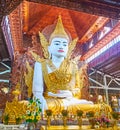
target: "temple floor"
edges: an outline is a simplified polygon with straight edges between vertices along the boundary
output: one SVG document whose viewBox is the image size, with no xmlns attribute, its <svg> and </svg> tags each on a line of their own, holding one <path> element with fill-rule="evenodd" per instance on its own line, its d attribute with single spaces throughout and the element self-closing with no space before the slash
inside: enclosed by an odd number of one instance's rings
<svg viewBox="0 0 120 130">
<path fill-rule="evenodd" d="M 107 128 L 99 128 L 91 129 L 87 118 L 85 118 L 82 120 L 82 124 L 81 129 L 78 125 L 78 124 L 77 120 L 68 120 L 67 122 L 67 126 L 64 127 L 63 125 L 63 121 L 61 120 L 55 120 L 57 121 L 53 120 L 52 119 L 51 124 L 48 128 L 47 123 L 47 122 L 46 120 L 42 120 L 37 123 L 36 128 L 35 130 L 120 130 L 120 122 L 119 120 L 118 124 L 116 128 L 111 127 Z M 16 125 L 5 125 L 1 123 L 0 126 L 0 130 L 28 130 L 27 127 L 28 126 L 24 124 Z"/>
</svg>

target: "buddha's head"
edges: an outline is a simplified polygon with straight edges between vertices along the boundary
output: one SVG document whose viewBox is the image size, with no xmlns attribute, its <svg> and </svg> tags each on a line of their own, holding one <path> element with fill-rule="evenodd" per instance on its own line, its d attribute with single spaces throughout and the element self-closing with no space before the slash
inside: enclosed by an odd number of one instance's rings
<svg viewBox="0 0 120 130">
<path fill-rule="evenodd" d="M 59 57 L 66 57 L 68 50 L 68 44 L 69 46 L 70 39 L 66 31 L 65 30 L 60 16 L 59 16 L 56 26 L 53 32 L 50 37 L 49 42 L 48 50 L 52 57 L 52 55 Z"/>
</svg>

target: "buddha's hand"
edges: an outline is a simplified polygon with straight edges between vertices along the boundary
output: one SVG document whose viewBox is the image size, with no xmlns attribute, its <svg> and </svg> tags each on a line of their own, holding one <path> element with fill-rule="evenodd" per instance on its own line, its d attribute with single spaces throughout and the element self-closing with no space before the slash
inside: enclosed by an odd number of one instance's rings
<svg viewBox="0 0 120 130">
<path fill-rule="evenodd" d="M 59 90 L 58 93 L 54 94 L 56 93 L 48 92 L 48 94 L 49 96 L 61 98 L 72 98 L 73 96 L 71 91 L 67 90 Z"/>
</svg>

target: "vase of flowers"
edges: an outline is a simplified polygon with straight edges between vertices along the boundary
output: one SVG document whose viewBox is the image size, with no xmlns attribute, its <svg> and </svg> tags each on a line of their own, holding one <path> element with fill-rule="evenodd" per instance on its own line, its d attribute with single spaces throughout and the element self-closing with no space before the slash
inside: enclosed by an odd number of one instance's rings
<svg viewBox="0 0 120 130">
<path fill-rule="evenodd" d="M 90 111 L 86 113 L 86 116 L 89 118 L 94 117 L 94 112 L 92 111 Z"/>
<path fill-rule="evenodd" d="M 16 117 L 16 123 L 17 125 L 20 124 L 22 119 L 20 117 Z"/>
<path fill-rule="evenodd" d="M 3 117 L 3 122 L 5 125 L 9 125 L 8 124 L 10 117 L 9 119 L 9 114 L 4 114 Z"/>
<path fill-rule="evenodd" d="M 63 124 L 65 128 L 67 125 L 67 120 L 68 114 L 68 110 L 62 110 L 61 115 L 62 113 L 63 119 Z"/>
<path fill-rule="evenodd" d="M 118 120 L 119 118 L 119 113 L 117 112 L 112 112 L 111 114 L 113 119 Z"/>
<path fill-rule="evenodd" d="M 51 122 L 52 110 L 48 109 L 49 110 L 46 110 L 47 122 L 47 123 L 48 128 L 51 124 Z"/>
<path fill-rule="evenodd" d="M 119 119 L 119 113 L 117 112 L 113 112 L 111 113 L 112 117 L 112 125 L 115 129 L 117 126 L 117 122 Z"/>
<path fill-rule="evenodd" d="M 90 111 L 86 113 L 86 115 L 88 118 L 89 122 L 91 126 L 91 129 L 94 129 L 95 128 L 95 124 L 96 122 L 94 116 L 94 112 L 92 111 Z"/>
<path fill-rule="evenodd" d="M 24 117 L 27 124 L 28 122 L 28 129 L 30 130 L 34 130 L 35 129 L 35 125 L 41 118 L 41 109 L 40 104 L 41 104 L 39 99 L 38 99 L 34 97 L 32 98 L 34 99 L 30 99 L 27 105 L 26 115 L 25 113 Z"/>
<path fill-rule="evenodd" d="M 77 110 L 77 118 L 79 127 L 81 128 L 82 124 L 82 119 L 83 111 L 81 110 Z"/>
<path fill-rule="evenodd" d="M 101 115 L 100 117 L 96 118 L 96 122 L 99 126 L 101 128 L 108 128 L 110 124 L 110 119 L 105 115 Z"/>
</svg>

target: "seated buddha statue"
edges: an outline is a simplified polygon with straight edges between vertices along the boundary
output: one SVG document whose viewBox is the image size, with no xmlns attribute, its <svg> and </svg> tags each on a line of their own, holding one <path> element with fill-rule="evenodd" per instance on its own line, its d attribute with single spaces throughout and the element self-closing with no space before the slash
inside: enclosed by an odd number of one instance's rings
<svg viewBox="0 0 120 130">
<path fill-rule="evenodd" d="M 75 113 L 79 109 L 85 111 L 85 112 L 90 111 L 100 111 L 100 104 L 95 104 L 91 101 L 85 100 L 86 99 L 81 99 L 81 90 L 82 88 L 80 82 L 80 73 L 77 64 L 70 57 L 71 54 L 73 49 L 74 48 L 77 41 L 77 38 L 70 42 L 70 38 L 68 34 L 64 28 L 61 17 L 59 17 L 57 22 L 55 28 L 50 36 L 49 41 L 48 43 L 45 37 L 42 33 L 39 33 L 40 37 L 41 44 L 43 48 L 45 59 L 40 61 L 41 62 L 35 62 L 34 68 L 33 81 L 32 91 L 34 96 L 40 99 L 41 103 L 42 110 L 43 114 L 46 109 L 51 109 L 55 115 L 61 112 L 61 110 L 66 109 L 71 113 Z"/>
</svg>

